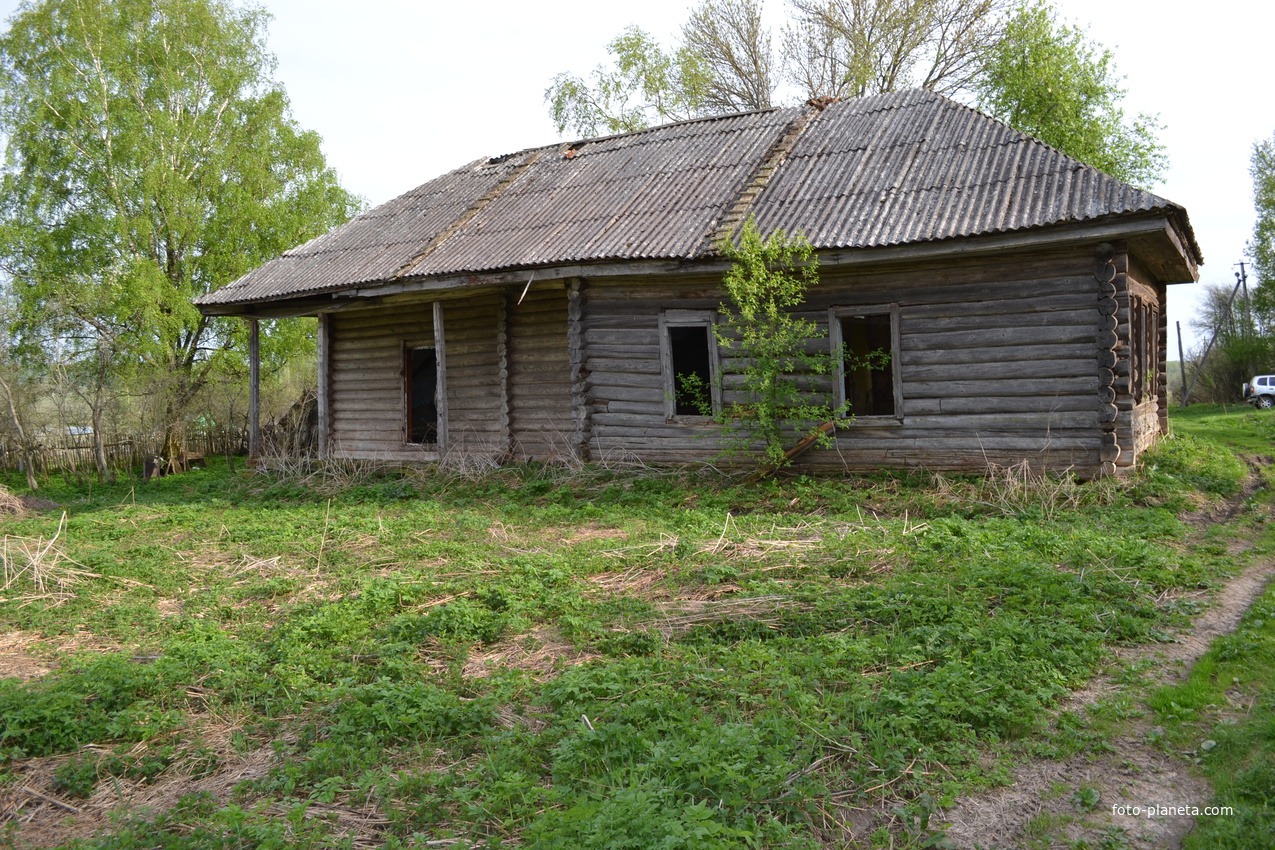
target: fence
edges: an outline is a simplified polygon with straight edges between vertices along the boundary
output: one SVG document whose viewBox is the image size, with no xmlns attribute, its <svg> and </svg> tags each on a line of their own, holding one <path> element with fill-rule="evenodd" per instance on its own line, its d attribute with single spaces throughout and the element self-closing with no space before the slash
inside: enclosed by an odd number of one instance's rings
<svg viewBox="0 0 1275 850">
<path fill-rule="evenodd" d="M 96 471 L 93 434 L 42 434 L 37 439 L 38 444 L 32 454 L 37 476 L 62 473 L 79 475 Z M 147 459 L 164 453 L 163 433 L 142 435 L 105 435 L 104 448 L 108 467 L 118 470 L 141 467 Z M 246 447 L 245 429 L 230 427 L 189 429 L 186 440 L 187 450 L 190 454 L 220 455 L 242 453 Z M 17 438 L 0 434 L 0 471 L 12 472 L 22 469 L 23 453 Z"/>
</svg>

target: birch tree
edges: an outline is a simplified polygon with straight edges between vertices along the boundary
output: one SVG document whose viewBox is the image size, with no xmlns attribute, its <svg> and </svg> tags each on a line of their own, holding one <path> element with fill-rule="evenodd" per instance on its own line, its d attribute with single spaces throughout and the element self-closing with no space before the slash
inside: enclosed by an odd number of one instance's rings
<svg viewBox="0 0 1275 850">
<path fill-rule="evenodd" d="M 89 306 L 86 327 L 99 319 L 130 331 L 113 355 L 130 361 L 161 390 L 168 453 L 182 452 L 186 414 L 192 401 L 224 359 L 241 357 L 242 323 L 201 317 L 190 299 L 230 281 L 281 252 L 345 221 L 358 207 L 325 163 L 318 136 L 296 125 L 282 87 L 273 79 L 274 61 L 265 46 L 265 13 L 211 0 L 27 0 L 0 41 L 0 131 L 7 142 L 0 188 L 0 254 L 20 308 L 19 322 L 36 324 L 52 314 L 51 301 Z M 295 327 L 268 337 L 265 347 L 304 345 Z"/>
</svg>

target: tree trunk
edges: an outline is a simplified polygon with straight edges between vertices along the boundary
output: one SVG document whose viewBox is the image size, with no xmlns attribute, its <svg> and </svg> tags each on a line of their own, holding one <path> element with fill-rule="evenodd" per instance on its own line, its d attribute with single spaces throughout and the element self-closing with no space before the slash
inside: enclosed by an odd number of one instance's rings
<svg viewBox="0 0 1275 850">
<path fill-rule="evenodd" d="M 12 392 L 7 382 L 0 378 L 0 387 L 5 391 L 12 420 L 18 435 L 23 454 L 27 482 L 28 488 L 34 492 L 38 490 L 38 482 L 35 476 L 33 454 L 14 401 Z"/>
<path fill-rule="evenodd" d="M 165 436 L 164 453 L 167 460 L 167 468 L 170 473 L 185 472 L 186 468 L 185 460 L 186 456 L 186 438 L 185 423 L 179 418 L 174 420 L 170 414 L 168 423 L 165 428 Z"/>
<path fill-rule="evenodd" d="M 100 406 L 95 405 L 91 410 L 93 435 L 94 453 L 99 483 L 113 483 L 114 478 L 108 465 L 105 452 L 102 428 L 102 412 Z"/>
</svg>

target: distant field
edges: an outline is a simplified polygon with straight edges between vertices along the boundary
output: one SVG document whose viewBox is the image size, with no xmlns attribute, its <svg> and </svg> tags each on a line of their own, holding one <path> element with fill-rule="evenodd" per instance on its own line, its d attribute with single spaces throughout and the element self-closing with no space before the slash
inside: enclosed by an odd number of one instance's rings
<svg viewBox="0 0 1275 850">
<path fill-rule="evenodd" d="M 965 794 L 1003 782 L 1016 763 L 1111 752 L 1111 718 L 1076 708 L 1059 720 L 1059 703 L 1126 652 L 1169 639 L 1223 581 L 1271 552 L 1269 492 L 1256 491 L 1244 455 L 1268 478 L 1273 417 L 1209 406 L 1174 415 L 1174 431 L 1129 481 L 1081 483 L 1005 470 L 985 478 L 887 474 L 830 479 L 786 478 L 745 486 L 707 470 L 510 468 L 481 479 L 351 464 L 280 474 L 232 475 L 221 465 L 144 485 L 46 485 L 24 516 L 0 514 L 6 568 L 0 616 L 0 789 L 9 846 L 154 847 L 384 847 L 685 848 L 939 847 L 939 810 Z M 1083 805 L 1070 829 L 1095 846 L 1116 827 L 1085 821 Z"/>
</svg>

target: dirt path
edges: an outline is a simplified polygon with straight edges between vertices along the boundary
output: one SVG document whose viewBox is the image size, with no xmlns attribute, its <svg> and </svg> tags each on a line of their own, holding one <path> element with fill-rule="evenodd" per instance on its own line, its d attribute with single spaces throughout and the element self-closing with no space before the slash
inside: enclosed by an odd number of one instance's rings
<svg viewBox="0 0 1275 850">
<path fill-rule="evenodd" d="M 1156 816 L 1113 813 L 1113 807 L 1205 807 L 1212 795 L 1207 783 L 1193 775 L 1184 759 L 1167 754 L 1154 744 L 1155 730 L 1149 718 L 1133 717 L 1110 743 L 1115 751 L 1096 758 L 1087 753 L 1065 761 L 1037 761 L 1018 768 L 1010 785 L 960 799 L 944 813 L 948 836 L 959 848 L 1009 848 L 1061 846 L 1051 842 L 1088 840 L 1096 847 L 1109 838 L 1111 846 L 1163 850 L 1178 848 L 1184 836 L 1195 826 L 1190 816 Z M 1148 657 L 1161 662 L 1161 678 L 1167 682 L 1183 678 L 1216 637 L 1235 631 L 1242 616 L 1275 575 L 1275 558 L 1254 564 L 1227 585 L 1211 606 L 1177 642 L 1120 653 L 1126 662 Z M 1118 691 L 1121 687 L 1108 677 L 1101 677 L 1069 699 L 1062 710 L 1077 710 Z M 1095 789 L 1101 797 L 1077 800 L 1087 789 Z"/>
</svg>

